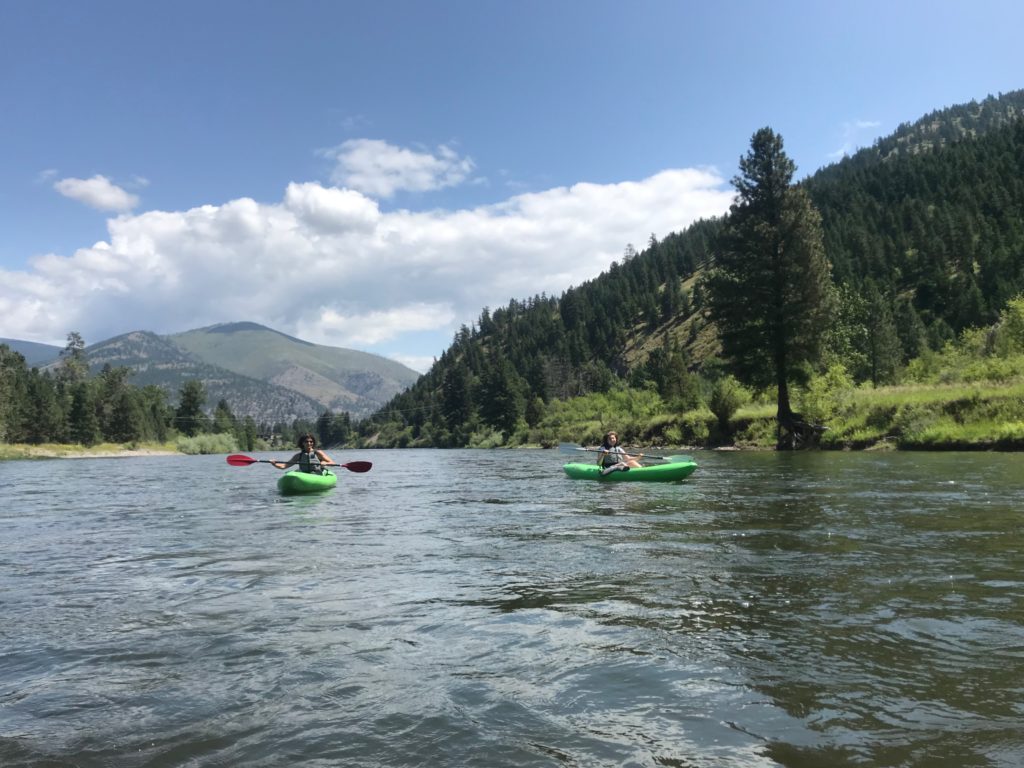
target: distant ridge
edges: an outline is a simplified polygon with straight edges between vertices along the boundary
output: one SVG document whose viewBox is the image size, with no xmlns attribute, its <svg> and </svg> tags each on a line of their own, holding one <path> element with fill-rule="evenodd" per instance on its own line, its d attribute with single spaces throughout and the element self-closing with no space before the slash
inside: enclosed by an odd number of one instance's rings
<svg viewBox="0 0 1024 768">
<path fill-rule="evenodd" d="M 878 139 L 871 146 L 862 148 L 830 165 L 824 167 L 810 175 L 810 180 L 819 184 L 826 181 L 832 182 L 843 172 L 851 168 L 860 169 L 908 155 L 916 155 L 961 140 L 980 137 L 1024 119 L 1024 88 L 994 96 L 990 95 L 983 99 L 935 110 L 912 122 L 901 123 L 892 134 Z"/>
<path fill-rule="evenodd" d="M 221 367 L 239 375 L 267 382 L 302 394 L 334 412 L 346 411 L 355 416 L 367 415 L 375 411 L 391 398 L 411 386 L 419 377 L 418 373 L 397 362 L 367 352 L 310 343 L 255 323 L 239 322 L 198 329 L 168 336 L 168 340 L 184 351 L 203 362 Z"/>
<path fill-rule="evenodd" d="M 14 351 L 25 357 L 26 362 L 29 367 L 41 366 L 52 362 L 58 358 L 63 347 L 13 339 L 0 338 L 0 344 L 6 345 Z"/>
<path fill-rule="evenodd" d="M 290 423 L 296 419 L 314 420 L 326 410 L 336 413 L 347 412 L 354 418 L 366 417 L 415 382 L 420 374 L 397 362 L 370 353 L 315 344 L 248 320 L 220 324 L 165 336 L 146 331 L 133 331 L 87 346 L 83 353 L 92 373 L 98 373 L 105 365 L 132 368 L 131 385 L 140 386 L 156 385 L 167 392 L 169 400 L 175 403 L 184 382 L 196 378 L 204 384 L 209 412 L 224 399 L 237 417 L 250 416 L 259 423 Z M 0 340 L 24 356 L 30 366 L 55 367 L 64 348 L 17 340 Z"/>
<path fill-rule="evenodd" d="M 96 374 L 106 365 L 131 368 L 135 372 L 130 381 L 135 386 L 155 385 L 166 391 L 171 402 L 175 402 L 182 385 L 191 378 L 203 382 L 207 397 L 206 408 L 211 411 L 222 398 L 227 402 L 236 416 L 251 416 L 258 422 L 290 422 L 296 419 L 314 419 L 325 409 L 314 400 L 287 388 L 241 375 L 201 360 L 181 349 L 167 338 L 145 331 L 135 331 L 86 347 L 85 354 L 91 373 Z"/>
<path fill-rule="evenodd" d="M 277 334 L 295 343 L 311 346 L 317 346 L 310 342 L 288 335 L 276 330 L 251 321 L 242 321 L 238 322 L 233 322 L 217 324 L 196 330 L 211 333 L 234 333 L 244 331 L 264 331 Z"/>
</svg>

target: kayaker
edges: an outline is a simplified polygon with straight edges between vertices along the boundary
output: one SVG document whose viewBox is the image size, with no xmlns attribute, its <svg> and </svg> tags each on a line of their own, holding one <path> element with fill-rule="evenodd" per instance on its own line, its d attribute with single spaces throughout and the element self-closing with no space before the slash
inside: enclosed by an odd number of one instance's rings
<svg viewBox="0 0 1024 768">
<path fill-rule="evenodd" d="M 638 461 L 644 455 L 640 453 L 635 456 L 628 455 L 618 443 L 617 432 L 609 431 L 605 435 L 598 454 L 598 463 L 602 468 L 602 474 L 607 474 L 614 471 L 626 471 L 631 468 L 638 468 L 642 465 Z"/>
<path fill-rule="evenodd" d="M 322 451 L 316 448 L 316 439 L 310 434 L 305 434 L 298 439 L 299 452 L 286 462 L 275 461 L 271 464 L 281 470 L 297 464 L 301 472 L 317 474 L 324 474 L 323 464 L 334 464 L 333 460 Z"/>
</svg>

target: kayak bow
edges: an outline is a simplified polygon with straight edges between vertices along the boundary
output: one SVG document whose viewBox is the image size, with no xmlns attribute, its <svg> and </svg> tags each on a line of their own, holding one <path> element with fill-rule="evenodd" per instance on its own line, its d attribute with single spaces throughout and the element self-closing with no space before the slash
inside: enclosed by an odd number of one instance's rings
<svg viewBox="0 0 1024 768">
<path fill-rule="evenodd" d="M 337 483 L 337 476 L 329 472 L 322 474 L 309 473 L 297 471 L 290 471 L 279 477 L 277 485 L 280 493 L 289 495 L 321 492 L 335 487 Z"/>
</svg>

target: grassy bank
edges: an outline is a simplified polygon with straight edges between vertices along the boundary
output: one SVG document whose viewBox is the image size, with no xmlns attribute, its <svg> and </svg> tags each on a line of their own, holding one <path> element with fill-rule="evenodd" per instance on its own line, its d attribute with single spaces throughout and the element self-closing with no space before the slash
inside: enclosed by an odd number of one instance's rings
<svg viewBox="0 0 1024 768">
<path fill-rule="evenodd" d="M 987 383 L 892 387 L 854 390 L 849 397 L 849 403 L 838 409 L 825 423 L 831 428 L 823 435 L 822 446 L 836 448 L 869 448 L 888 444 L 904 450 L 1024 450 L 1024 382 L 1006 384 Z"/>
<path fill-rule="evenodd" d="M 912 384 L 880 388 L 826 382 L 820 388 L 801 393 L 794 404 L 808 421 L 828 426 L 821 438 L 821 448 L 837 450 L 1024 450 L 1024 380 L 999 383 Z M 505 444 L 510 446 L 556 445 L 560 442 L 598 444 L 604 431 L 615 428 L 627 444 L 679 448 L 714 448 L 729 445 L 752 450 L 773 449 L 776 442 L 776 405 L 773 399 L 747 400 L 723 423 L 706 408 L 672 413 L 652 392 L 623 389 L 615 392 L 588 396 L 552 405 L 536 428 L 521 427 Z M 502 442 L 496 432 L 489 443 L 478 439 L 476 447 L 488 447 Z"/>
<path fill-rule="evenodd" d="M 823 449 L 859 450 L 1024 450 L 1024 382 L 1004 384 L 907 385 L 878 388 L 853 388 L 832 392 L 804 412 L 808 420 L 829 427 L 822 435 L 820 444 Z M 744 405 L 731 420 L 731 430 L 740 446 L 767 448 L 774 446 L 775 426 L 775 407 L 771 403 Z"/>
<path fill-rule="evenodd" d="M 140 443 L 134 444 L 102 443 L 90 446 L 85 446 L 78 444 L 56 444 L 52 443 L 35 445 L 23 444 L 0 444 L 0 460 L 64 458 L 94 458 L 129 456 L 162 455 L 179 453 L 175 444 L 169 443 Z"/>
<path fill-rule="evenodd" d="M 93 458 L 183 454 L 188 455 L 211 454 L 222 454 L 240 450 L 234 435 L 223 433 L 198 435 L 193 437 L 180 436 L 165 442 L 101 443 L 89 446 L 78 444 L 0 444 L 0 460 L 56 458 Z M 247 450 L 266 450 L 268 446 L 260 441 Z"/>
</svg>

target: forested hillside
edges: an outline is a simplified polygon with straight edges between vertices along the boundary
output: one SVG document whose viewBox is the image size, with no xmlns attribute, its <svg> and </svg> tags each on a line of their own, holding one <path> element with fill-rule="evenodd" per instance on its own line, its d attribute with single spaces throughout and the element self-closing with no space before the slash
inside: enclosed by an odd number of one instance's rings
<svg viewBox="0 0 1024 768">
<path fill-rule="evenodd" d="M 955 339 L 966 329 L 994 324 L 1010 299 L 1024 292 L 1024 91 L 934 112 L 853 156 L 819 171 L 801 184 L 820 213 L 826 257 L 831 262 L 837 307 L 830 326 L 821 329 L 826 351 L 819 366 L 840 362 L 855 382 L 893 383 L 908 362 Z M 653 234 L 642 253 L 627 253 L 604 274 L 555 298 L 542 295 L 483 312 L 474 327 L 463 327 L 442 357 L 418 383 L 360 426 L 362 440 L 380 445 L 456 445 L 505 443 L 525 434 L 551 414 L 553 404 L 593 393 L 608 393 L 627 386 L 652 393 L 673 413 L 711 406 L 727 387 L 716 329 L 709 321 L 705 272 L 712 265 L 725 220 L 704 221 L 659 240 Z"/>
</svg>

